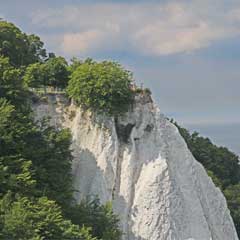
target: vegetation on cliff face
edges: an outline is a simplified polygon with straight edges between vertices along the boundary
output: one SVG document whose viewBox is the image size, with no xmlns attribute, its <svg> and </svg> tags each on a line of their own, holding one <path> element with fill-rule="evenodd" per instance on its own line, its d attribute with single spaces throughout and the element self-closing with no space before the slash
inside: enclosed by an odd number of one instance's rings
<svg viewBox="0 0 240 240">
<path fill-rule="evenodd" d="M 65 129 L 61 130 L 50 127 L 47 120 L 35 122 L 32 114 L 29 87 L 44 86 L 65 87 L 68 80 L 68 67 L 66 61 L 62 58 L 51 55 L 51 58 L 44 58 L 45 54 L 42 43 L 38 37 L 24 34 L 13 24 L 1 21 L 0 26 L 0 152 L 0 239 L 49 239 L 72 239 L 91 240 L 95 239 L 112 240 L 120 239 L 121 233 L 118 228 L 118 219 L 113 213 L 109 204 L 101 206 L 99 201 L 82 203 L 78 206 L 73 199 L 71 164 L 72 157 L 70 149 L 71 139 L 69 131 Z"/>
<path fill-rule="evenodd" d="M 184 128 L 179 126 L 175 121 L 174 123 L 178 128 L 180 133 L 185 140 L 189 148 L 196 160 L 198 160 L 205 168 L 208 172 L 209 176 L 213 179 L 214 183 L 221 189 L 225 196 L 238 234 L 240 237 L 240 170 L 239 157 L 224 147 L 219 147 L 213 144 L 210 139 L 199 136 L 199 133 L 195 132 L 191 134 L 188 130 Z"/>
</svg>

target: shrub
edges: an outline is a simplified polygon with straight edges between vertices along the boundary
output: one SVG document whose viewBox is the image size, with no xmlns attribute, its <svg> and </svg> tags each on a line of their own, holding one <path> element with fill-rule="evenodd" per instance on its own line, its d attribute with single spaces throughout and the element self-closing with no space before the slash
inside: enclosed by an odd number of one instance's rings
<svg viewBox="0 0 240 240">
<path fill-rule="evenodd" d="M 102 113 L 106 113 L 110 115 L 116 115 L 121 114 L 127 111 L 129 107 L 133 100 L 133 92 L 131 88 L 132 82 L 132 74 L 128 71 L 122 68 L 118 63 L 105 61 L 100 63 L 87 61 L 82 64 L 72 73 L 67 90 L 68 95 L 76 101 L 76 103 L 80 105 L 86 109 L 90 109 L 97 112 Z"/>
<path fill-rule="evenodd" d="M 120 240 L 122 236 L 122 232 L 119 229 L 119 220 L 117 216 L 113 212 L 111 203 L 107 202 L 105 205 L 101 205 L 99 199 L 95 198 L 90 200 L 89 196 L 87 199 L 81 201 L 79 205 L 70 206 L 67 213 L 67 217 L 70 219 L 73 224 L 80 226 L 84 226 L 91 230 L 91 234 L 98 239 L 105 240 Z"/>
<path fill-rule="evenodd" d="M 90 232 L 90 228 L 80 227 L 77 225 L 72 224 L 70 220 L 65 220 L 62 214 L 61 209 L 55 202 L 45 197 L 41 197 L 36 201 L 32 201 L 25 197 L 19 197 L 12 203 L 8 193 L 0 202 L 0 210 L 1 212 L 0 219 L 3 224 L 3 228 L 1 229 L 0 238 L 3 239 L 10 239 L 14 240 L 21 239 L 47 239 L 51 240 L 60 239 L 77 240 L 81 239 L 88 240 L 96 240 L 96 238 L 91 237 Z"/>
<path fill-rule="evenodd" d="M 145 93 L 151 95 L 152 94 L 150 89 L 149 88 L 145 88 L 144 91 Z"/>
<path fill-rule="evenodd" d="M 67 63 L 65 59 L 61 57 L 54 57 L 56 58 L 51 58 L 47 61 L 44 63 L 35 63 L 28 66 L 25 73 L 24 78 L 24 83 L 29 87 L 38 88 L 44 86 L 44 87 L 49 86 L 56 88 L 65 88 L 67 84 L 69 75 Z"/>
</svg>

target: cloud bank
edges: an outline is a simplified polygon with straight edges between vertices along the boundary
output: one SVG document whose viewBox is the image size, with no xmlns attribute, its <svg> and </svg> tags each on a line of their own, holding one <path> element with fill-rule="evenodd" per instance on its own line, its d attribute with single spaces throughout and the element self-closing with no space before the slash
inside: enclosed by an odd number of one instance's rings
<svg viewBox="0 0 240 240">
<path fill-rule="evenodd" d="M 164 3 L 134 3 L 130 4 L 124 3 L 105 3 L 85 4 L 74 6 L 67 6 L 57 9 L 49 9 L 45 11 L 38 11 L 33 13 L 32 18 L 33 23 L 51 29 L 59 29 L 58 36 L 61 40 L 60 49 L 64 55 L 71 55 L 77 52 L 81 55 L 85 55 L 102 51 L 132 51 L 143 55 L 158 56 L 190 52 L 207 47 L 216 41 L 238 35 L 240 32 L 240 19 L 239 15 L 240 9 L 240 5 L 233 8 L 226 9 L 224 3 L 220 4 L 222 0 L 212 2 L 201 0 L 203 1 L 177 1 L 179 2 L 168 1 Z"/>
</svg>

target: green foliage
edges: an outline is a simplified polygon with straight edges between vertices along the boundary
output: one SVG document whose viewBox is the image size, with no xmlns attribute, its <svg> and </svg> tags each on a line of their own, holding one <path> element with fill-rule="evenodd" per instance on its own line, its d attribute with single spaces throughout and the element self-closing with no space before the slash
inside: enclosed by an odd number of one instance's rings
<svg viewBox="0 0 240 240">
<path fill-rule="evenodd" d="M 21 69 L 17 69 L 11 66 L 8 58 L 3 58 L 5 57 L 0 56 L 0 98 L 5 98 L 8 100 L 17 107 L 21 105 L 26 105 L 26 98 L 27 92 L 25 88 L 24 89 L 23 81 L 21 77 L 22 75 L 22 71 Z"/>
<path fill-rule="evenodd" d="M 5 21 L 0 21 L 0 55 L 2 55 L 9 58 L 12 65 L 16 67 L 23 66 L 39 61 L 46 56 L 46 52 L 43 48 L 43 44 L 40 39 L 40 38 L 34 35 L 27 35 L 18 28 L 13 24 Z"/>
<path fill-rule="evenodd" d="M 36 201 L 32 201 L 25 197 L 19 197 L 14 201 L 7 195 L 0 201 L 1 221 L 3 227 L 0 236 L 3 239 L 17 239 L 27 240 L 31 239 L 38 240 L 44 240 L 67 239 L 71 240 L 78 239 L 94 240 L 89 233 L 89 229 L 85 228 L 80 229 L 79 226 L 73 224 L 68 220 L 64 220 L 60 207 L 53 201 L 48 200 L 46 197 L 41 197 Z"/>
<path fill-rule="evenodd" d="M 48 81 L 48 73 L 46 68 L 44 64 L 40 63 L 35 63 L 28 66 L 25 72 L 24 78 L 24 82 L 26 86 L 36 88 L 42 87 L 43 85 L 46 86 Z"/>
<path fill-rule="evenodd" d="M 145 88 L 144 91 L 145 93 L 151 95 L 152 93 L 150 89 L 149 88 Z"/>
<path fill-rule="evenodd" d="M 4 128 L 5 127 L 7 123 L 9 118 L 10 118 L 12 113 L 13 113 L 14 109 L 14 106 L 8 103 L 8 101 L 4 98 L 0 98 L 0 129 Z"/>
<path fill-rule="evenodd" d="M 32 63 L 42 61 L 46 58 L 47 54 L 46 55 L 46 50 L 43 48 L 44 44 L 41 40 L 40 37 L 33 34 L 29 35 L 27 35 L 28 45 L 28 61 L 26 58 L 26 64 L 24 65 L 28 65 Z"/>
<path fill-rule="evenodd" d="M 210 176 L 215 185 L 221 189 L 222 191 L 223 188 L 222 183 L 220 179 L 216 177 L 212 171 L 208 170 L 207 172 L 209 176 L 209 178 Z"/>
<path fill-rule="evenodd" d="M 28 138 L 29 144 L 30 142 L 38 144 L 38 148 L 37 150 L 33 147 L 28 148 L 26 155 L 28 158 L 35 150 L 35 155 L 31 158 L 36 169 L 35 173 L 37 181 L 37 188 L 42 194 L 47 195 L 50 199 L 54 199 L 56 202 L 65 207 L 69 205 L 72 199 L 73 190 L 72 187 L 71 162 L 72 158 L 70 148 L 71 140 L 71 136 L 69 130 L 65 129 L 61 130 L 56 130 L 55 128 L 44 125 L 40 129 L 41 133 L 40 138 Z"/>
<path fill-rule="evenodd" d="M 48 79 L 48 85 L 51 86 L 55 87 L 64 88 L 67 86 L 69 74 L 68 69 L 68 65 L 66 61 L 63 57 L 54 57 L 56 58 L 51 58 L 45 63 L 47 70 L 49 74 Z"/>
<path fill-rule="evenodd" d="M 148 88 L 146 88 L 142 89 L 144 88 L 135 87 L 134 91 L 136 95 L 137 94 L 146 94 L 151 95 L 152 94 L 150 89 Z"/>
<path fill-rule="evenodd" d="M 14 111 L 12 106 L 6 103 L 6 100 L 1 100 L 0 112 L 7 113 L 5 117 L 1 117 L 0 132 L 0 163 L 8 169 L 9 180 L 15 178 L 15 175 L 25 171 L 19 163 L 20 159 L 30 159 L 34 170 L 34 179 L 38 182 L 36 183 L 37 189 L 34 194 L 40 195 L 43 194 L 63 205 L 68 205 L 72 198 L 71 160 L 70 141 L 71 137 L 68 130 L 58 130 L 47 125 L 47 122 L 43 122 L 36 125 L 30 117 L 31 116 L 23 116 L 22 113 L 18 113 Z M 9 185 L 6 189 L 12 189 Z M 24 162 L 28 160 L 20 160 Z M 24 192 L 22 190 L 18 192 Z"/>
<path fill-rule="evenodd" d="M 132 76 L 130 72 L 123 69 L 118 63 L 105 61 L 99 63 L 87 60 L 89 61 L 80 64 L 72 74 L 69 83 L 67 90 L 68 95 L 76 101 L 80 105 L 87 109 L 91 109 L 98 112 L 102 113 L 106 113 L 110 115 L 117 115 L 126 112 L 132 102 L 133 98 L 133 92 L 131 89 L 132 80 Z"/>
<path fill-rule="evenodd" d="M 240 235 L 240 183 L 237 184 L 228 186 L 224 191 L 224 194 L 227 200 L 228 206 L 231 212 L 231 214 L 235 224 L 235 226 L 239 235 Z"/>
<path fill-rule="evenodd" d="M 224 147 L 219 147 L 215 145 L 207 138 L 201 137 L 197 132 L 191 133 L 186 129 L 181 127 L 175 122 L 174 122 L 183 138 L 184 138 L 190 150 L 194 156 L 196 160 L 203 164 L 209 175 L 213 180 L 213 181 L 223 192 L 227 200 L 228 206 L 230 210 L 232 218 L 233 218 L 238 235 L 240 235 L 240 169 L 239 160 L 238 156 L 233 153 Z"/>
<path fill-rule="evenodd" d="M 69 209 L 67 215 L 71 219 L 73 223 L 81 226 L 84 225 L 91 228 L 93 236 L 95 236 L 99 239 L 106 240 L 120 240 L 122 233 L 118 228 L 119 220 L 117 216 L 113 213 L 111 203 L 106 203 L 105 205 L 101 205 L 98 199 L 91 200 L 87 199 L 87 200 L 82 201 L 79 205 L 73 206 Z"/>
<path fill-rule="evenodd" d="M 36 88 L 44 86 L 48 86 L 61 88 L 65 88 L 67 85 L 69 75 L 67 62 L 64 58 L 60 57 L 52 57 L 54 58 L 50 58 L 44 63 L 35 63 L 28 66 L 25 73 L 24 77 L 24 81 L 26 85 L 27 86 Z"/>
<path fill-rule="evenodd" d="M 77 58 L 75 57 L 74 57 L 70 60 L 71 62 L 71 63 L 68 68 L 69 72 L 72 73 L 82 64 L 83 64 L 83 62 Z"/>
<path fill-rule="evenodd" d="M 1 183 L 0 196 L 4 196 L 8 191 L 18 192 L 24 195 L 31 195 L 33 194 L 35 190 L 36 182 L 33 178 L 34 173 L 33 172 L 32 166 L 32 162 L 26 160 L 19 157 L 12 157 L 8 156 L 6 157 L 0 157 L 0 177 Z"/>
<path fill-rule="evenodd" d="M 82 215 L 84 208 L 89 209 L 87 205 L 75 206 L 73 199 L 71 164 L 72 159 L 70 147 L 71 141 L 71 134 L 67 129 L 60 130 L 50 126 L 47 119 L 40 122 L 35 122 L 31 108 L 31 96 L 27 87 L 49 86 L 56 87 L 65 87 L 67 83 L 69 70 L 66 61 L 60 57 L 56 58 L 54 54 L 49 54 L 49 59 L 43 63 L 42 59 L 44 51 L 39 38 L 33 35 L 27 36 L 12 24 L 0 21 L 0 59 L 0 239 L 45 240 L 65 239 L 96 240 L 92 235 L 90 226 L 94 229 L 96 237 L 100 236 L 104 239 L 118 239 L 116 234 L 120 234 L 117 225 L 118 221 L 109 208 L 100 205 L 89 212 L 93 216 L 90 216 L 91 222 Z M 66 217 L 69 209 L 82 210 L 74 217 L 75 225 L 71 221 L 71 216 Z"/>
</svg>

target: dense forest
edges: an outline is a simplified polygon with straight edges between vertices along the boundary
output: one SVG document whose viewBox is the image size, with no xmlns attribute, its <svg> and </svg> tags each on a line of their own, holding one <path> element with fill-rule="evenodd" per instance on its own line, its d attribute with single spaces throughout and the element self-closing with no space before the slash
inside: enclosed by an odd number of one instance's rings
<svg viewBox="0 0 240 240">
<path fill-rule="evenodd" d="M 0 239 L 32 239 L 36 240 L 53 239 L 75 239 L 90 240 L 94 239 L 115 240 L 120 239 L 122 234 L 118 227 L 119 222 L 118 217 L 113 213 L 110 202 L 102 206 L 96 198 L 87 199 L 78 204 L 72 198 L 74 190 L 72 186 L 71 163 L 72 159 L 70 147 L 71 143 L 71 133 L 66 129 L 60 130 L 49 125 L 48 118 L 36 123 L 31 108 L 32 99 L 36 93 L 52 90 L 63 91 L 78 104 L 84 108 L 113 116 L 124 113 L 132 102 L 134 94 L 142 90 L 137 88 L 133 83 L 132 74 L 117 63 L 108 61 L 96 62 L 90 59 L 83 61 L 73 58 L 70 64 L 62 57 L 57 56 L 53 53 L 47 53 L 42 42 L 38 36 L 25 34 L 13 24 L 2 20 L 0 24 Z M 226 148 L 214 146 L 209 139 L 201 137 L 196 133 L 191 134 L 185 129 L 175 123 L 195 158 L 202 163 L 215 183 L 223 192 L 226 198 L 239 235 L 240 235 L 240 169 L 238 157 Z"/>
</svg>

